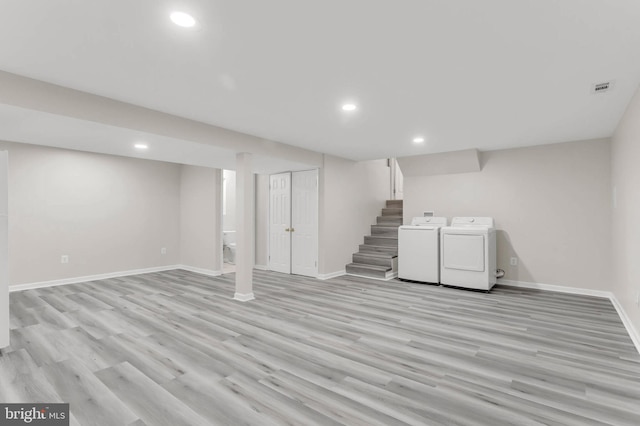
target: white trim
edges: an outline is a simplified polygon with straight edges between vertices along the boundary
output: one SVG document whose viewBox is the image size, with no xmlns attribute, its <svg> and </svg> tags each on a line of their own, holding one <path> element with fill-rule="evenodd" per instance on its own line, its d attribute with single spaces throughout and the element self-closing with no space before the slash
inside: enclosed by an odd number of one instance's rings
<svg viewBox="0 0 640 426">
<path fill-rule="evenodd" d="M 396 270 L 391 270 L 393 271 L 388 271 L 386 275 L 387 280 L 389 280 L 394 279 L 398 277 L 398 271 Z"/>
<path fill-rule="evenodd" d="M 245 302 L 250 301 L 255 299 L 254 294 L 253 292 L 245 294 L 235 292 L 233 299 L 236 300 L 243 302 Z"/>
<path fill-rule="evenodd" d="M 261 265 L 255 264 L 254 267 L 254 269 L 265 271 L 267 271 L 269 270 L 267 266 L 265 265 Z"/>
<path fill-rule="evenodd" d="M 389 281 L 394 279 L 397 278 L 397 272 L 389 271 L 386 274 L 384 278 L 381 278 L 363 275 L 350 273 L 346 273 L 345 275 L 358 277 L 382 281 Z"/>
<path fill-rule="evenodd" d="M 613 293 L 609 296 L 611 301 L 618 313 L 623 323 L 635 346 L 638 352 L 640 353 L 640 333 L 635 328 L 633 324 L 627 315 L 626 312 Z"/>
<path fill-rule="evenodd" d="M 497 284 L 516 287 L 535 289 L 557 292 L 575 294 L 592 296 L 597 297 L 610 298 L 612 294 L 611 292 L 564 286 L 530 282 L 509 280 L 503 279 L 498 279 Z"/>
<path fill-rule="evenodd" d="M 176 266 L 176 269 L 180 269 L 204 275 L 216 277 L 222 275 L 222 271 L 218 271 L 205 269 L 181 264 Z"/>
<path fill-rule="evenodd" d="M 180 269 L 182 265 L 172 265 L 167 266 L 148 268 L 124 271 L 71 278 L 57 280 L 29 283 L 13 285 L 9 286 L 9 291 L 11 292 L 64 285 L 80 283 L 105 279 L 121 277 L 149 273 L 169 271 L 171 270 Z"/>
<path fill-rule="evenodd" d="M 538 283 L 499 279 L 497 283 L 503 285 L 524 288 L 537 289 L 556 292 L 585 295 L 605 298 L 609 299 L 616 310 L 638 353 L 640 353 L 640 333 L 635 328 L 633 324 L 627 315 L 623 307 L 612 292 L 555 285 Z"/>
<path fill-rule="evenodd" d="M 326 280 L 337 277 L 341 276 L 346 275 L 346 271 L 344 270 L 339 270 L 341 271 L 336 271 L 331 273 L 325 274 L 318 274 L 316 278 L 319 280 Z"/>
</svg>

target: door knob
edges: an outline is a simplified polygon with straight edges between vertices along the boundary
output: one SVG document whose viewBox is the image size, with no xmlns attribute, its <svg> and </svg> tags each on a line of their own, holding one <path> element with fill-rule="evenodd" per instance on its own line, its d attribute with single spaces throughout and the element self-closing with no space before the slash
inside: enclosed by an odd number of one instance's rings
<svg viewBox="0 0 640 426">
<path fill-rule="evenodd" d="M 291 227 L 290 232 L 294 232 L 295 230 L 296 229 L 292 228 Z"/>
<path fill-rule="evenodd" d="M 285 231 L 285 232 L 289 232 L 292 230 L 290 228 L 286 228 Z"/>
</svg>

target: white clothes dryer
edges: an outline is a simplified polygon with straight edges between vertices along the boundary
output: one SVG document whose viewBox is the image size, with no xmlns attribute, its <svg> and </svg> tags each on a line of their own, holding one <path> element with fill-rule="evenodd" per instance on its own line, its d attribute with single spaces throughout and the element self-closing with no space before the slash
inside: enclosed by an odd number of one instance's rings
<svg viewBox="0 0 640 426">
<path fill-rule="evenodd" d="M 496 259 L 496 237 L 493 217 L 454 217 L 450 226 L 441 228 L 440 243 L 440 264 L 441 284 L 446 285 L 489 291 L 496 283 L 496 274 L 497 270 Z"/>
<path fill-rule="evenodd" d="M 445 217 L 414 217 L 411 225 L 400 226 L 398 232 L 398 279 L 409 280 L 435 284 L 440 282 L 439 265 L 440 252 L 439 247 L 441 227 L 448 225 Z"/>
</svg>

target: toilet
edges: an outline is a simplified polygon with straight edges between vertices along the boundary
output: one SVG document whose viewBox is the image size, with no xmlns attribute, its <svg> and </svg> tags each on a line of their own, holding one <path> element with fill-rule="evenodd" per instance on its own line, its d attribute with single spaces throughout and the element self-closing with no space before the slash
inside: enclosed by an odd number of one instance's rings
<svg viewBox="0 0 640 426">
<path fill-rule="evenodd" d="M 226 263 L 235 264 L 236 248 L 236 231 L 223 231 L 223 261 Z"/>
</svg>

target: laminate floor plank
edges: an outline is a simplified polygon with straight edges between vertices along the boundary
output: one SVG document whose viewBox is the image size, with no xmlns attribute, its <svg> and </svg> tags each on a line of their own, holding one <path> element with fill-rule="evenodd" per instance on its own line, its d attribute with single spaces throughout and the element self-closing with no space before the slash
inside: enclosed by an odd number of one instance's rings
<svg viewBox="0 0 640 426">
<path fill-rule="evenodd" d="M 71 412 L 83 426 L 100 426 L 121 425 L 131 423 L 139 418 L 90 371 L 75 360 L 71 359 L 62 362 L 49 364 L 42 367 L 44 373 L 64 402 L 69 403 Z"/>
<path fill-rule="evenodd" d="M 10 329 L 12 330 L 26 327 L 38 324 L 39 321 L 33 309 L 29 309 L 25 307 L 22 303 L 18 302 L 13 305 L 13 301 L 10 311 Z"/>
<path fill-rule="evenodd" d="M 102 364 L 102 368 L 94 369 L 94 371 L 102 370 L 117 364 L 128 362 L 156 383 L 161 384 L 174 379 L 185 372 L 170 358 L 158 352 L 152 348 L 142 343 L 139 338 L 134 338 L 124 335 L 116 335 L 100 340 L 100 344 L 105 348 L 102 353 L 114 360 L 107 365 Z"/>
<path fill-rule="evenodd" d="M 96 339 L 81 327 L 62 330 L 55 335 L 61 344 L 60 351 L 64 359 L 68 359 L 72 358 L 84 365 L 88 369 L 93 372 L 103 369 L 116 363 L 121 362 L 124 358 L 122 352 L 115 352 L 110 345 L 106 345 L 104 341 Z"/>
<path fill-rule="evenodd" d="M 345 397 L 328 389 L 310 382 L 284 371 L 282 371 L 259 382 L 293 399 L 297 399 L 314 410 L 334 420 L 347 425 L 387 426 L 394 425 L 406 425 L 406 423 L 385 414 L 377 410 L 368 407 L 355 400 Z"/>
<path fill-rule="evenodd" d="M 237 372 L 220 381 L 220 384 L 249 403 L 256 410 L 265 415 L 269 416 L 270 420 L 276 424 L 289 426 L 306 425 L 310 426 L 319 425 L 327 426 L 340 425 L 344 424 L 324 415 L 302 403 L 297 399 L 291 398 L 279 391 L 264 385 L 264 384 L 249 377 L 240 372 Z"/>
<path fill-rule="evenodd" d="M 63 349 L 64 343 L 58 337 L 60 331 L 51 331 L 50 327 L 47 327 L 41 324 L 32 325 L 32 326 L 11 330 L 10 334 L 11 346 L 13 349 L 25 348 L 37 365 L 41 366 L 45 364 L 58 362 L 67 359 Z"/>
<path fill-rule="evenodd" d="M 62 313 L 71 312 L 76 311 L 82 309 L 82 306 L 66 297 L 68 296 L 64 293 L 56 294 L 51 292 L 40 296 L 42 300 L 46 302 L 50 306 Z M 11 297 L 12 308 L 11 309 L 13 312 L 13 297 Z M 41 291 L 39 290 L 32 290 L 35 291 Z"/>
<path fill-rule="evenodd" d="M 391 280 L 386 282 L 348 276 L 325 280 L 254 270 L 254 301 L 243 303 L 233 300 L 235 274 L 212 277 L 181 270 L 174 270 L 10 293 L 11 346 L 0 351 L 0 400 L 14 402 L 70 402 L 72 425 L 296 425 L 425 425 L 434 426 L 507 425 L 610 426 L 640 425 L 640 357 L 609 299 L 500 286 L 487 293 Z"/>
<path fill-rule="evenodd" d="M 485 399 L 488 403 L 502 406 L 522 414 L 534 420 L 546 425 L 571 426 L 578 426 L 589 425 L 600 426 L 604 423 L 578 415 L 577 415 L 536 402 L 521 397 L 519 392 L 510 388 L 510 382 L 502 382 L 491 380 L 480 380 L 468 377 L 462 378 L 452 375 L 447 375 L 446 380 L 447 384 L 458 392 Z"/>
<path fill-rule="evenodd" d="M 97 372 L 96 376 L 135 413 L 141 419 L 148 424 L 160 426 L 206 426 L 211 424 L 195 412 L 184 403 L 175 397 L 130 364 L 126 362 Z"/>
<path fill-rule="evenodd" d="M 214 379 L 219 379 L 235 371 L 232 365 L 228 364 L 214 356 L 209 355 L 215 350 L 210 351 L 206 348 L 200 348 L 190 343 L 188 338 L 183 340 L 177 339 L 175 335 L 159 333 L 147 337 L 141 340 L 141 344 L 147 345 L 165 356 L 176 364 L 181 371 L 188 372 L 193 372 Z M 247 368 L 252 369 L 253 365 L 248 365 Z"/>
<path fill-rule="evenodd" d="M 44 375 L 43 371 L 34 361 L 25 349 L 20 349 L 13 352 L 0 356 L 0 401 L 7 403 L 34 402 L 64 402 Z"/>
<path fill-rule="evenodd" d="M 65 315 L 50 305 L 46 305 L 38 308 L 31 309 L 30 311 L 38 323 L 46 327 L 49 327 L 53 330 L 63 330 L 73 328 L 78 326 L 78 323 L 74 320 Z"/>
<path fill-rule="evenodd" d="M 259 408 L 255 407 L 250 400 L 239 398 L 237 393 L 218 381 L 213 381 L 200 375 L 189 373 L 163 385 L 165 389 L 178 399 L 184 402 L 212 425 L 235 425 L 239 426 L 262 425 L 266 426 L 280 424 L 269 416 L 260 412 Z M 215 400 L 215 404 L 210 403 Z"/>
</svg>

